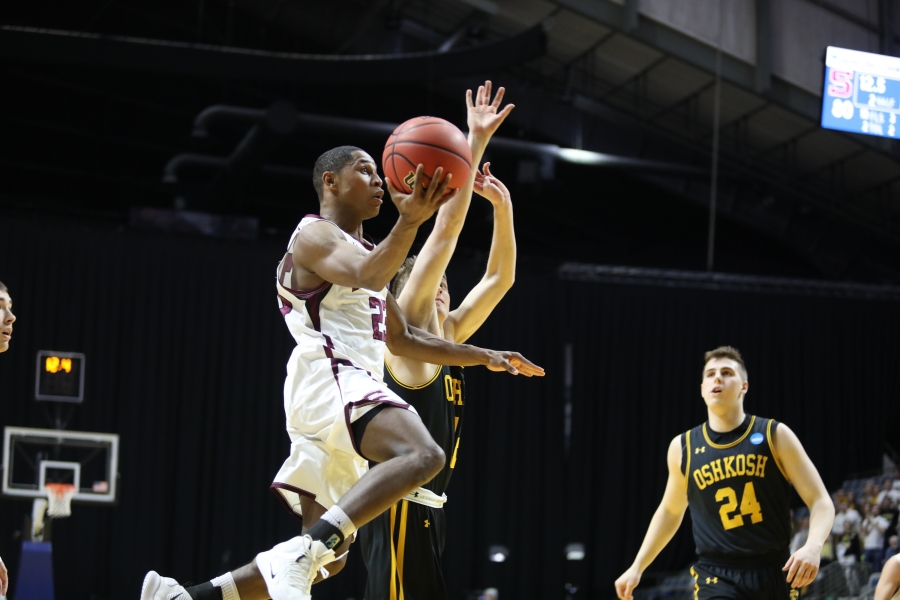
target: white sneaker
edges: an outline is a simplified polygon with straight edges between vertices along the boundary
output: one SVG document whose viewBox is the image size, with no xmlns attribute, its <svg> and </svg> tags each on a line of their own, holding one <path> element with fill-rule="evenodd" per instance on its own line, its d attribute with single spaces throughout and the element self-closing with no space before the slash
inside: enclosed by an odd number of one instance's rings
<svg viewBox="0 0 900 600">
<path fill-rule="evenodd" d="M 328 572 L 323 566 L 335 560 L 334 550 L 329 549 L 320 541 L 315 541 L 307 535 L 296 537 L 275 547 L 271 550 L 257 554 L 256 565 L 263 577 L 272 600 L 311 600 L 311 586 L 318 573 L 324 578 L 328 576 Z"/>
<path fill-rule="evenodd" d="M 172 578 L 164 577 L 153 571 L 149 571 L 146 575 L 142 585 L 141 600 L 190 600 L 190 597 L 183 586 Z"/>
</svg>

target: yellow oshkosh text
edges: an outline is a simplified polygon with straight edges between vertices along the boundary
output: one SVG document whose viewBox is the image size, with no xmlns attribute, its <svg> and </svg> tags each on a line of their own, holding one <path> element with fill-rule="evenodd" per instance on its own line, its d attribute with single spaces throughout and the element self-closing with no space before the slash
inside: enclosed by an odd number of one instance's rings
<svg viewBox="0 0 900 600">
<path fill-rule="evenodd" d="M 764 455 L 748 454 L 740 454 L 716 459 L 693 470 L 692 476 L 699 489 L 702 490 L 709 485 L 727 479 L 738 476 L 754 476 L 762 478 L 765 476 L 765 468 L 769 457 Z"/>
</svg>

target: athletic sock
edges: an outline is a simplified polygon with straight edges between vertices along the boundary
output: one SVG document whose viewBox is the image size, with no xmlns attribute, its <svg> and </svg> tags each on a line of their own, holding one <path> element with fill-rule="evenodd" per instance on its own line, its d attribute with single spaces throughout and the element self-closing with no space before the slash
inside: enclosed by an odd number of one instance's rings
<svg viewBox="0 0 900 600">
<path fill-rule="evenodd" d="M 188 594 L 192 600 L 241 600 L 232 575 L 230 572 L 199 585 L 186 588 Z"/>
<path fill-rule="evenodd" d="M 310 528 L 307 533 L 313 540 L 318 540 L 323 542 L 327 548 L 331 549 L 340 546 L 346 538 L 356 532 L 357 528 L 339 506 L 335 505 L 323 514 L 319 521 Z"/>
<path fill-rule="evenodd" d="M 240 596 L 237 589 L 232 573 L 230 572 L 211 580 L 211 584 L 221 589 L 222 597 L 223 600 L 240 600 Z"/>
<path fill-rule="evenodd" d="M 185 587 L 186 591 L 192 600 L 224 600 L 223 597 L 221 588 L 213 586 L 211 582 L 206 582 L 195 586 Z"/>
</svg>

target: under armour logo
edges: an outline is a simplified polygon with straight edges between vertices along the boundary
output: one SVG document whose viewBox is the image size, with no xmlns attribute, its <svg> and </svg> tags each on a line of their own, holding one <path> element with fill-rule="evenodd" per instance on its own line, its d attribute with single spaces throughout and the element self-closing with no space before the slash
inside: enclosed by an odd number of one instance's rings
<svg viewBox="0 0 900 600">
<path fill-rule="evenodd" d="M 418 491 L 415 491 L 413 494 L 414 497 L 418 497 L 420 495 Z"/>
<path fill-rule="evenodd" d="M 424 527 L 427 528 L 430 526 L 430 523 L 428 519 L 427 518 L 424 522 Z"/>
<path fill-rule="evenodd" d="M 716 577 L 711 577 L 713 578 L 707 577 L 706 580 L 706 584 L 711 584 L 709 583 L 717 584 L 718 582 L 718 578 Z"/>
<path fill-rule="evenodd" d="M 699 447 L 695 449 L 695 454 L 704 453 L 705 453 L 705 446 L 703 447 Z"/>
</svg>

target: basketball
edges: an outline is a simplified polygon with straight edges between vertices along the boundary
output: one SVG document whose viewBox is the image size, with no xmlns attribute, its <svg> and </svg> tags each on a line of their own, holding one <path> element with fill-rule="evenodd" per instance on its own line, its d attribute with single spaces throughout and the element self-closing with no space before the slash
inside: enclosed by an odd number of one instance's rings
<svg viewBox="0 0 900 600">
<path fill-rule="evenodd" d="M 390 136 L 385 146 L 382 161 L 384 173 L 398 190 L 408 193 L 412 191 L 411 186 L 418 163 L 424 166 L 425 180 L 423 184 L 428 185 L 437 167 L 443 167 L 444 175 L 452 174 L 451 189 L 459 188 L 469 178 L 472 161 L 471 152 L 466 136 L 455 125 L 441 118 L 426 116 L 421 116 L 408 120 L 397 127 Z"/>
</svg>

